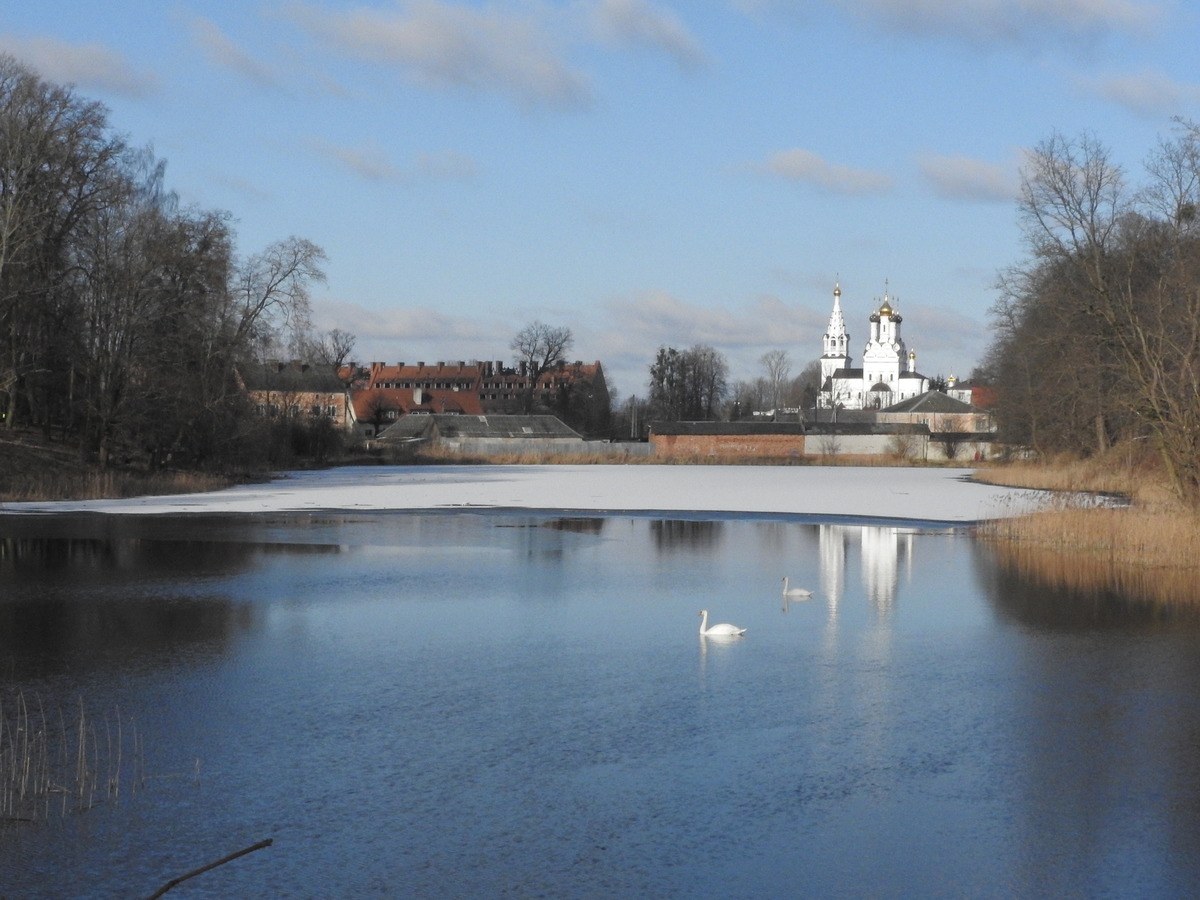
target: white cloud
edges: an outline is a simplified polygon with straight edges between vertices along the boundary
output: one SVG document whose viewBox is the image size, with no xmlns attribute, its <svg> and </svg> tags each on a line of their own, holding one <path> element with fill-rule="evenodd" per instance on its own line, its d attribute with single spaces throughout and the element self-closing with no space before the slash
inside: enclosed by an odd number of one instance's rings
<svg viewBox="0 0 1200 900">
<path fill-rule="evenodd" d="M 737 305 L 710 307 L 691 303 L 658 289 L 597 302 L 591 309 L 574 311 L 569 324 L 575 337 L 574 358 L 601 361 L 608 376 L 624 396 L 644 393 L 649 368 L 660 345 L 682 349 L 700 344 L 713 346 L 729 359 L 731 381 L 762 375 L 759 360 L 765 351 L 782 347 L 791 355 L 795 375 L 810 360 L 820 356 L 820 337 L 827 322 L 828 310 L 790 304 L 768 295 Z M 445 360 L 502 359 L 511 363 L 510 339 L 516 329 L 513 323 L 526 318 L 501 309 L 489 318 L 466 314 L 460 316 L 430 307 L 408 307 L 383 310 L 367 309 L 357 304 L 327 299 L 314 301 L 313 323 L 321 330 L 338 327 L 357 335 L 355 354 L 360 361 L 412 362 Z M 560 321 L 557 313 L 546 321 Z"/>
<path fill-rule="evenodd" d="M 621 333 L 627 336 L 639 335 L 646 341 L 655 345 L 664 344 L 681 348 L 699 344 L 730 344 L 752 342 L 760 335 L 755 322 L 724 308 L 709 308 L 687 303 L 665 291 L 649 290 L 627 299 L 612 299 L 606 305 L 613 323 Z"/>
<path fill-rule="evenodd" d="M 590 5 L 588 16 L 593 33 L 601 42 L 647 47 L 663 51 L 674 58 L 682 67 L 693 67 L 706 63 L 706 55 L 698 42 L 678 17 L 668 11 L 656 8 L 644 0 L 598 0 Z"/>
<path fill-rule="evenodd" d="M 882 173 L 853 168 L 829 162 L 813 152 L 798 148 L 773 153 L 764 161 L 750 166 L 754 171 L 792 181 L 810 184 L 832 193 L 843 194 L 868 194 L 886 192 L 893 184 L 890 177 Z"/>
<path fill-rule="evenodd" d="M 355 303 L 328 299 L 318 299 L 313 301 L 313 320 L 318 329 L 340 328 L 356 335 L 355 356 L 361 361 L 413 362 L 455 359 L 490 359 L 499 349 L 506 356 L 509 332 L 506 325 L 477 316 L 453 316 L 432 308 L 411 306 L 382 309 L 367 308 Z"/>
<path fill-rule="evenodd" d="M 922 175 L 938 195 L 946 199 L 991 202 L 1012 202 L 1018 195 L 1019 184 L 1016 166 L 1003 166 L 963 156 L 949 156 L 927 155 L 916 160 Z"/>
<path fill-rule="evenodd" d="M 1050 41 L 1078 44 L 1113 36 L 1138 38 L 1151 33 L 1166 17 L 1165 4 L 1144 0 L 824 0 L 828 4 L 888 30 L 929 37 L 945 37 L 977 43 L 1027 44 L 1040 45 Z M 774 8 L 808 11 L 813 0 L 741 0 L 734 5 L 748 14 Z"/>
<path fill-rule="evenodd" d="M 295 4 L 288 9 L 293 20 L 319 39 L 350 57 L 400 69 L 415 81 L 427 86 L 506 94 L 525 106 L 578 106 L 591 100 L 587 80 L 564 61 L 552 35 L 535 16 L 491 8 L 478 8 L 436 0 L 402 0 L 395 9 L 361 7 L 336 14 L 307 4 Z"/>
<path fill-rule="evenodd" d="M 258 58 L 241 48 L 231 39 L 210 19 L 195 17 L 188 22 L 188 28 L 195 43 L 215 65 L 232 71 L 244 78 L 260 85 L 273 87 L 278 86 L 279 82 L 272 70 Z"/>
<path fill-rule="evenodd" d="M 1108 33 L 1132 35 L 1143 33 L 1159 19 L 1160 11 L 1156 5 L 1132 0 L 917 0 L 843 0 L 843 4 L 861 14 L 877 18 L 887 25 L 912 33 L 945 34 L 973 39 L 1019 41 L 1037 38 L 1048 33 L 1068 37 L 1090 37 Z"/>
<path fill-rule="evenodd" d="M 913 303 L 904 305 L 904 336 L 907 346 L 917 354 L 917 370 L 927 375 L 956 376 L 960 379 L 966 379 L 974 367 L 979 364 L 991 340 L 991 332 L 984 321 L 963 314 L 950 297 L 947 302 L 935 304 Z"/>
<path fill-rule="evenodd" d="M 48 38 L 36 38 L 22 39 L 11 36 L 0 35 L 0 51 L 6 52 L 32 68 L 42 77 L 56 83 L 77 85 L 80 89 L 137 97 L 155 93 L 159 88 L 158 78 L 152 74 L 136 70 L 118 53 L 97 43 L 75 44 Z"/>
<path fill-rule="evenodd" d="M 624 394 L 643 394 L 649 370 L 659 347 L 668 346 L 683 349 L 697 345 L 710 345 L 725 355 L 730 365 L 730 378 L 734 381 L 752 378 L 762 374 L 759 359 L 764 352 L 779 348 L 789 351 L 795 372 L 820 354 L 820 340 L 829 312 L 791 304 L 771 296 L 715 307 L 692 303 L 660 290 L 646 290 L 627 297 L 612 298 L 598 305 L 596 314 L 575 329 L 577 350 L 588 358 L 599 358 Z"/>
<path fill-rule="evenodd" d="M 1160 120 L 1173 114 L 1181 114 L 1185 106 L 1200 103 L 1200 85 L 1180 83 L 1169 79 L 1160 73 L 1146 72 L 1076 80 L 1080 92 L 1112 102 L 1143 118 Z"/>
</svg>

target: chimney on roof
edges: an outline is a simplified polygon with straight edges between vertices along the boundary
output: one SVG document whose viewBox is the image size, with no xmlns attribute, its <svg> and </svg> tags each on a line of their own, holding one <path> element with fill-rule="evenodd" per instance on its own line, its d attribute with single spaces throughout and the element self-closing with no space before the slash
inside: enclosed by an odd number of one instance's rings
<svg viewBox="0 0 1200 900">
<path fill-rule="evenodd" d="M 405 365 L 404 361 L 398 361 L 397 366 L 397 368 L 403 368 Z"/>
<path fill-rule="evenodd" d="M 420 361 L 416 364 L 418 368 L 423 368 L 425 367 L 425 363 L 424 361 Z"/>
<path fill-rule="evenodd" d="M 464 367 L 465 365 L 465 361 L 463 360 L 458 360 L 457 364 L 460 369 Z"/>
</svg>

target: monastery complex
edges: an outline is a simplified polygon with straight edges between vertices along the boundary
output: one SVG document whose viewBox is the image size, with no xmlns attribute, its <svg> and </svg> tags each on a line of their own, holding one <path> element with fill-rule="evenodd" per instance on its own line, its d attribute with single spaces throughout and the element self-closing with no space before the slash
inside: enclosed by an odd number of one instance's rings
<svg viewBox="0 0 1200 900">
<path fill-rule="evenodd" d="M 901 335 L 902 318 L 897 310 L 895 301 L 885 292 L 868 318 L 869 330 L 861 365 L 855 368 L 850 351 L 851 341 L 841 306 L 840 284 L 833 289 L 834 298 L 828 328 L 823 337 L 821 364 L 821 388 L 817 404 L 820 409 L 882 409 L 923 394 L 930 389 L 931 380 L 917 371 L 915 351 L 908 351 Z"/>
</svg>

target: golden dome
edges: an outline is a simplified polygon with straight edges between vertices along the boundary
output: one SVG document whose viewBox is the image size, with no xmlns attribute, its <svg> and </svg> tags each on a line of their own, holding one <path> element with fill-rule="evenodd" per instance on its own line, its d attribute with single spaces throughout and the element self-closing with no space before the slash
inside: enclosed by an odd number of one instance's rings
<svg viewBox="0 0 1200 900">
<path fill-rule="evenodd" d="M 889 303 L 885 300 L 879 311 L 879 316 L 891 316 L 893 312 L 892 308 Z"/>
</svg>

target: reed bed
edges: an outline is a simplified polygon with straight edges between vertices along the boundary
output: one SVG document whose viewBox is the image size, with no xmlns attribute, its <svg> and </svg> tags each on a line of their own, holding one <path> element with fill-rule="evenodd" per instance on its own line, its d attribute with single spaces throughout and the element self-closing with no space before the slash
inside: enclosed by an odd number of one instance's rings
<svg viewBox="0 0 1200 900">
<path fill-rule="evenodd" d="M 1200 602 L 1200 513 L 1175 500 L 1152 460 L 1119 452 L 1088 460 L 1058 459 L 1042 464 L 1016 464 L 978 469 L 976 477 L 991 483 L 1058 491 L 1036 514 L 993 519 L 977 528 L 977 534 L 993 546 L 1001 561 L 1050 584 L 1092 592 L 1111 590 L 1139 600 L 1190 605 Z"/>
<path fill-rule="evenodd" d="M 99 803 L 118 801 L 124 792 L 135 793 L 146 783 L 143 745 L 134 723 L 122 716 L 119 709 L 96 720 L 88 714 L 82 699 L 69 716 L 61 710 L 47 711 L 38 697 L 30 701 L 22 691 L 0 700 L 0 822 L 41 822 L 53 816 L 86 811 Z"/>
<path fill-rule="evenodd" d="M 135 473 L 116 470 L 87 470 L 75 472 L 44 472 L 28 473 L 4 479 L 0 484 L 0 500 L 9 502 L 105 499 L 152 495 L 187 494 L 220 489 L 234 483 L 231 479 L 220 476 L 191 472 Z"/>
<path fill-rule="evenodd" d="M 1133 502 L 1172 505 L 1171 493 L 1156 461 L 1143 451 L 1140 455 L 1133 455 L 1127 451 L 1116 450 L 1087 458 L 1058 456 L 1033 462 L 988 463 L 976 464 L 974 479 L 1007 486 L 1068 492 L 1084 492 L 1127 497 Z"/>
</svg>

